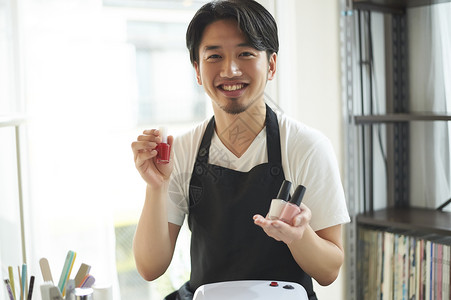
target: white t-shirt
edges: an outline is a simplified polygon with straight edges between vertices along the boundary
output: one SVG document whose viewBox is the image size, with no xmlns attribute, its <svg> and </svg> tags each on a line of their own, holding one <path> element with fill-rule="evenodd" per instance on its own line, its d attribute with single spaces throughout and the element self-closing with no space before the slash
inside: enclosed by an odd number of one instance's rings
<svg viewBox="0 0 451 300">
<path fill-rule="evenodd" d="M 311 227 L 315 231 L 336 225 L 350 222 L 337 162 L 332 146 L 328 138 L 318 131 L 288 117 L 277 113 L 281 143 L 282 166 L 285 178 L 293 183 L 291 193 L 297 185 L 302 184 L 307 188 L 302 202 L 312 211 Z M 188 132 L 175 138 L 173 144 L 174 158 L 174 168 L 169 188 L 168 211 L 168 221 L 178 225 L 182 225 L 185 217 L 188 213 L 189 193 L 189 185 L 198 150 L 205 130 L 209 120 L 206 120 Z M 266 128 L 264 128 L 241 157 L 237 157 L 225 147 L 215 133 L 211 142 L 209 158 L 209 163 L 238 171 L 247 172 L 255 166 L 268 161 L 266 142 Z"/>
</svg>

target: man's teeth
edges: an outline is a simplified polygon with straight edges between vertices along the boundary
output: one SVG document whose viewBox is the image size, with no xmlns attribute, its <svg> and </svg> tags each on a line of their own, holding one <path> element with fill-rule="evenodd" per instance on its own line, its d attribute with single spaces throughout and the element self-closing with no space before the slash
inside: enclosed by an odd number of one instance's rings
<svg viewBox="0 0 451 300">
<path fill-rule="evenodd" d="M 223 85 L 222 88 L 227 91 L 233 91 L 241 89 L 244 87 L 244 84 L 237 84 L 233 85 Z"/>
</svg>

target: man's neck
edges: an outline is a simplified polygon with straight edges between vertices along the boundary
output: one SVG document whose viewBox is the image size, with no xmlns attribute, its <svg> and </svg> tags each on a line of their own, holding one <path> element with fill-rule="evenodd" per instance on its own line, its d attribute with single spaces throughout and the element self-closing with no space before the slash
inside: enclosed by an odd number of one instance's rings
<svg viewBox="0 0 451 300">
<path fill-rule="evenodd" d="M 235 156 L 240 157 L 243 155 L 252 143 L 257 135 L 261 132 L 265 125 L 266 113 L 266 107 L 264 102 L 254 104 L 245 111 L 239 114 L 229 114 L 218 108 L 214 110 L 215 114 L 216 132 L 221 141 Z"/>
</svg>

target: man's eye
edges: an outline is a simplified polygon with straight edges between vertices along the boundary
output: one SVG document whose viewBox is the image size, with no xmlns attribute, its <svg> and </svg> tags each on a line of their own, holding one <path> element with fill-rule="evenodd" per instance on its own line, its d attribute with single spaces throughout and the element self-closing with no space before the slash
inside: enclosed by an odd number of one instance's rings
<svg viewBox="0 0 451 300">
<path fill-rule="evenodd" d="M 217 54 L 214 54 L 209 56 L 208 55 L 207 59 L 217 59 L 221 58 L 221 56 Z"/>
<path fill-rule="evenodd" d="M 240 54 L 240 56 L 249 57 L 254 55 L 250 52 L 244 52 Z"/>
</svg>

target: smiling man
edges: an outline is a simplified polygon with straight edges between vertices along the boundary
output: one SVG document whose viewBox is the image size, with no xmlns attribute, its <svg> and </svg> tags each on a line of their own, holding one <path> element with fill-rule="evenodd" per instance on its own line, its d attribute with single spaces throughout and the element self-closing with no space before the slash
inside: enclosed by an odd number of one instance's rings
<svg viewBox="0 0 451 300">
<path fill-rule="evenodd" d="M 276 63 L 276 52 L 269 55 L 264 51 L 259 51 L 249 44 L 246 37 L 239 27 L 236 21 L 231 19 L 226 19 L 217 21 L 207 26 L 204 31 L 203 37 L 199 46 L 199 60 L 193 62 L 196 71 L 198 83 L 204 86 L 204 89 L 216 105 L 214 104 L 215 116 L 218 109 L 224 110 L 225 115 L 242 113 L 256 104 L 260 104 L 264 103 L 264 91 L 267 81 L 273 79 L 275 73 Z"/>
<path fill-rule="evenodd" d="M 324 286 L 332 283 L 338 275 L 344 257 L 341 236 L 341 225 L 349 221 L 337 163 L 329 140 L 319 132 L 272 110 L 265 102 L 264 93 L 267 82 L 275 77 L 278 47 L 277 26 L 271 14 L 258 3 L 251 0 L 226 0 L 207 3 L 194 16 L 187 30 L 187 45 L 198 83 L 203 86 L 212 102 L 214 116 L 177 138 L 169 137 L 167 142 L 172 145 L 171 163 L 158 165 L 156 147 L 161 141 L 160 132 L 154 129 L 144 131 L 132 145 L 136 167 L 147 184 L 146 196 L 142 213 L 134 238 L 134 253 L 138 271 L 146 280 L 154 280 L 163 274 L 171 262 L 178 234 L 186 215 L 191 232 L 191 276 L 189 282 L 165 299 L 191 299 L 196 288 L 207 283 L 235 280 L 275 280 L 296 282 L 304 286 L 310 299 L 316 299 L 312 284 L 312 277 Z M 307 187 L 301 209 L 290 224 L 265 217 L 284 179 Z"/>
</svg>

